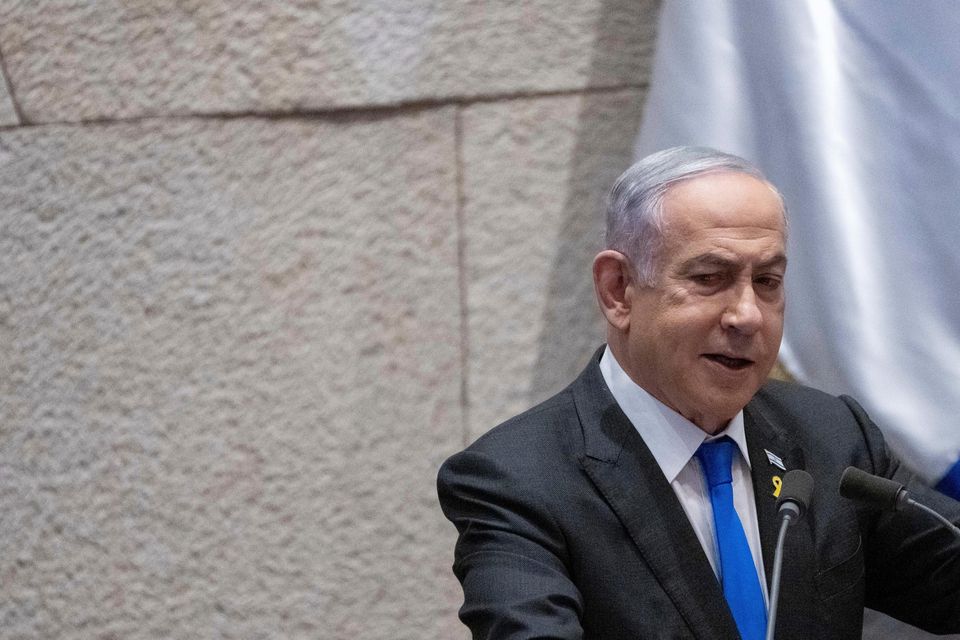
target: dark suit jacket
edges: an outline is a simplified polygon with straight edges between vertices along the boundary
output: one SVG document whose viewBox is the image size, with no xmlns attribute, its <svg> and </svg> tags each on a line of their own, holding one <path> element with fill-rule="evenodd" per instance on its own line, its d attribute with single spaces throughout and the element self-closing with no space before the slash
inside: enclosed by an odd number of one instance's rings
<svg viewBox="0 0 960 640">
<path fill-rule="evenodd" d="M 496 428 L 442 465 L 438 483 L 441 506 L 458 530 L 454 569 L 466 596 L 459 615 L 477 638 L 584 638 L 600 640 L 663 638 L 737 639 L 736 628 L 715 575 L 675 495 L 653 457 L 608 390 L 595 359 L 573 384 L 553 398 Z M 787 469 L 807 469 L 816 482 L 809 514 L 788 530 L 776 638 L 860 638 L 864 605 L 935 632 L 960 632 L 960 543 L 925 513 L 882 514 L 856 506 L 836 493 L 840 475 L 849 464 L 905 483 L 927 503 L 960 523 L 960 504 L 920 486 L 888 450 L 880 433 L 856 402 L 792 384 L 770 381 L 745 408 L 745 421 L 766 575 L 770 577 L 777 530 L 773 477 L 784 472 L 769 463 L 764 449 L 781 456 Z"/>
</svg>

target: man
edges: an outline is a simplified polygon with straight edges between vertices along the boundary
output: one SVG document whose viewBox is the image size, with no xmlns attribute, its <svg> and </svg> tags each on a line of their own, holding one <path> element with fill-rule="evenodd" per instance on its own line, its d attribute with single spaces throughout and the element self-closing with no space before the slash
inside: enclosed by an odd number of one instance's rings
<svg viewBox="0 0 960 640">
<path fill-rule="evenodd" d="M 788 532 L 776 638 L 860 638 L 864 605 L 936 632 L 960 631 L 960 543 L 922 512 L 877 513 L 838 496 L 839 475 L 849 465 L 908 484 L 921 500 L 960 522 L 960 505 L 919 485 L 888 450 L 880 433 L 854 400 L 766 379 L 776 359 L 784 323 L 787 215 L 779 193 L 745 160 L 709 149 L 676 148 L 648 156 L 625 172 L 612 191 L 607 212 L 607 247 L 595 257 L 593 272 L 598 304 L 608 323 L 608 341 L 576 381 L 555 397 L 494 429 L 445 463 L 438 478 L 442 509 L 459 531 L 454 568 L 466 594 L 460 617 L 477 638 L 588 638 L 605 640 L 651 638 L 762 638 L 766 628 L 768 587 L 777 532 L 776 497 L 785 470 L 804 469 L 816 480 L 808 515 Z"/>
</svg>

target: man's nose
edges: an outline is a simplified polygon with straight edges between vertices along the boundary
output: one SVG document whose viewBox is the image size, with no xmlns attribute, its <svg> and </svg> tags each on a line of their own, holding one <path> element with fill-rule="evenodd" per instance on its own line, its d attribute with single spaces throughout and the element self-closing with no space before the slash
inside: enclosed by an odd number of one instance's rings
<svg viewBox="0 0 960 640">
<path fill-rule="evenodd" d="M 762 325 L 763 318 L 761 310 L 757 303 L 756 295 L 751 282 L 734 288 L 731 292 L 731 298 L 721 317 L 721 323 L 724 329 L 732 329 L 748 335 L 752 334 L 759 330 Z"/>
</svg>

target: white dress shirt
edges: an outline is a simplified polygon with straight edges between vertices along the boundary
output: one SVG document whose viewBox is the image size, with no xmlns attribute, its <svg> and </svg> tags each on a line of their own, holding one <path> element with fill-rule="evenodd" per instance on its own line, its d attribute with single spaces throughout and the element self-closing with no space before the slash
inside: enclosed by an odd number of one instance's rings
<svg viewBox="0 0 960 640">
<path fill-rule="evenodd" d="M 615 400 L 636 429 L 653 455 L 675 493 L 689 520 L 715 573 L 719 576 L 719 558 L 711 502 L 706 480 L 695 454 L 702 442 L 726 436 L 735 442 L 741 455 L 733 458 L 732 479 L 735 508 L 743 525 L 766 601 L 768 596 L 762 559 L 758 525 L 742 411 L 736 415 L 725 429 L 714 436 L 710 436 L 678 413 L 659 401 L 630 379 L 607 346 L 600 362 L 601 373 Z"/>
</svg>

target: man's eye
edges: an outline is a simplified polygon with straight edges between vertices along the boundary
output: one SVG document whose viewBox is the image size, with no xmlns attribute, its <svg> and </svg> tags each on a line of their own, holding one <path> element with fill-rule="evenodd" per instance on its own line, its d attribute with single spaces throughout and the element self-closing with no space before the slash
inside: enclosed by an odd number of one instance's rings
<svg viewBox="0 0 960 640">
<path fill-rule="evenodd" d="M 719 284 L 722 280 L 722 275 L 718 273 L 708 273 L 706 274 L 696 274 L 690 277 L 695 283 L 706 286 Z"/>
<path fill-rule="evenodd" d="M 756 284 L 764 288 L 772 290 L 779 288 L 782 284 L 782 279 L 776 276 L 762 276 L 755 279 Z"/>
</svg>

